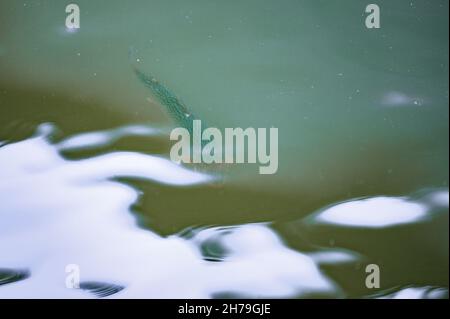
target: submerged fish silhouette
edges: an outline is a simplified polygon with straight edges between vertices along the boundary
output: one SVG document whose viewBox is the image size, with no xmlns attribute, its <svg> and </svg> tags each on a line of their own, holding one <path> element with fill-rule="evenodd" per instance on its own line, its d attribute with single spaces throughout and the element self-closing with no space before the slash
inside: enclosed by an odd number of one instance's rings
<svg viewBox="0 0 450 319">
<path fill-rule="evenodd" d="M 192 114 L 187 108 L 183 102 L 178 98 L 173 93 L 154 77 L 150 75 L 144 73 L 135 67 L 134 66 L 134 71 L 140 82 L 144 84 L 151 92 L 157 99 L 167 111 L 171 117 L 175 122 L 176 125 L 186 128 L 191 134 L 193 131 L 193 122 L 196 118 Z"/>
</svg>

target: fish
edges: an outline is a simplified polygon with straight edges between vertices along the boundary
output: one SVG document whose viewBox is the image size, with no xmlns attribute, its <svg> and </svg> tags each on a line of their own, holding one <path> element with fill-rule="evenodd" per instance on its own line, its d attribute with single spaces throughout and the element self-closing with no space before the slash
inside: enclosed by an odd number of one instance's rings
<svg viewBox="0 0 450 319">
<path fill-rule="evenodd" d="M 153 76 L 145 73 L 140 70 L 136 67 L 133 67 L 134 72 L 139 80 L 143 85 L 149 89 L 152 94 L 157 100 L 165 109 L 168 113 L 171 118 L 177 126 L 182 127 L 188 130 L 191 135 L 193 132 L 193 121 L 197 118 L 190 112 L 185 104 L 163 84 Z"/>
<path fill-rule="evenodd" d="M 181 99 L 180 99 L 169 89 L 152 75 L 145 73 L 135 66 L 133 66 L 133 70 L 138 79 L 145 87 L 149 89 L 151 93 L 159 104 L 164 107 L 169 116 L 174 123 L 176 127 L 180 127 L 185 129 L 189 132 L 189 136 L 194 136 L 194 120 L 201 120 L 192 114 L 191 112 Z M 191 149 L 192 154 L 202 153 L 202 150 L 209 141 L 201 138 L 200 141 L 200 148 L 196 150 L 192 146 Z M 201 122 L 204 123 L 203 119 Z M 218 166 L 223 166 L 219 164 Z"/>
</svg>

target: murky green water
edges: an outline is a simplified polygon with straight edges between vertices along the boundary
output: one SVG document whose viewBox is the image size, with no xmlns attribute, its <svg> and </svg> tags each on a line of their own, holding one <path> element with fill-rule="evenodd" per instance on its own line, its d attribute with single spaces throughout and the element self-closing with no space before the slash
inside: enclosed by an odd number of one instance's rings
<svg viewBox="0 0 450 319">
<path fill-rule="evenodd" d="M 104 290 L 96 296 L 127 297 L 370 297 L 402 292 L 399 296 L 448 297 L 448 1 L 376 1 L 381 9 L 381 29 L 369 31 L 364 25 L 366 3 L 359 1 L 131 1 L 76 1 L 81 10 L 81 29 L 71 33 L 64 27 L 66 2 L 5 0 L 0 3 L 0 297 L 89 297 L 99 287 Z M 258 175 L 258 165 L 228 165 L 224 167 L 178 166 L 168 159 L 170 119 L 133 72 L 133 66 L 154 75 L 181 98 L 193 113 L 211 127 L 277 127 L 279 131 L 279 171 L 273 175 Z M 82 290 L 65 288 L 67 264 L 80 265 Z M 368 289 L 365 284 L 368 264 L 380 266 L 380 289 Z"/>
</svg>

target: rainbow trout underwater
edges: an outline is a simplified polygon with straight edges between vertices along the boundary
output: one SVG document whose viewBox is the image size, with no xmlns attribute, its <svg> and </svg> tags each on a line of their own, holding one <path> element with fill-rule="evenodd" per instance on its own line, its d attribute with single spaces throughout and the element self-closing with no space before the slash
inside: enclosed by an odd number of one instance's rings
<svg viewBox="0 0 450 319">
<path fill-rule="evenodd" d="M 170 156 L 173 162 L 219 164 L 245 163 L 247 158 L 247 163 L 260 163 L 259 174 L 275 174 L 278 169 L 278 128 L 271 127 L 266 138 L 266 128 L 229 128 L 225 128 L 224 139 L 219 129 L 210 127 L 202 130 L 202 121 L 193 115 L 179 98 L 153 76 L 145 74 L 137 68 L 133 67 L 135 73 L 138 78 L 150 91 L 167 112 L 177 127 L 170 133 L 170 140 L 179 140 L 171 149 Z"/>
<path fill-rule="evenodd" d="M 187 129 L 191 134 L 193 131 L 193 121 L 195 118 L 182 101 L 178 98 L 168 89 L 162 84 L 154 77 L 150 75 L 144 73 L 135 67 L 134 68 L 134 72 L 141 83 L 145 85 L 157 99 L 160 103 L 166 110 L 174 121 L 176 125 Z"/>
</svg>

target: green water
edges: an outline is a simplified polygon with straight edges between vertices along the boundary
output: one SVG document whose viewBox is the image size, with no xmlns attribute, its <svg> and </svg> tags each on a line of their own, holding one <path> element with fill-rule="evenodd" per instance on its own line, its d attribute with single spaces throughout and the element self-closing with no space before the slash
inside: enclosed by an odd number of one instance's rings
<svg viewBox="0 0 450 319">
<path fill-rule="evenodd" d="M 321 266 L 321 270 L 344 291 L 344 296 L 362 297 L 407 286 L 448 287 L 448 208 L 426 222 L 374 230 L 347 227 L 305 226 L 301 219 L 323 208 L 343 201 L 369 196 L 414 196 L 421 192 L 433 190 L 448 191 L 448 1 L 376 1 L 381 9 L 381 29 L 369 30 L 364 25 L 366 3 L 359 1 L 180 1 L 76 1 L 81 10 L 81 29 L 68 33 L 65 26 L 65 2 L 4 0 L 0 4 L 0 141 L 19 142 L 31 136 L 41 123 L 53 123 L 56 131 L 50 140 L 55 143 L 79 133 L 100 131 L 136 124 L 154 127 L 171 127 L 170 119 L 145 86 L 140 83 L 133 71 L 133 66 L 158 78 L 186 104 L 192 113 L 213 127 L 277 127 L 279 131 L 279 171 L 273 175 L 259 175 L 257 165 L 232 165 L 218 169 L 224 180 L 188 187 L 174 187 L 127 176 L 113 175 L 140 193 L 130 209 L 140 226 L 162 236 L 172 235 L 190 228 L 269 222 L 288 246 L 300 252 L 313 252 L 320 248 L 344 248 L 365 256 L 356 263 Z M 64 159 L 77 160 L 118 151 L 128 151 L 167 157 L 169 146 L 168 136 L 126 135 L 105 146 L 61 152 Z M 380 263 L 382 271 L 382 288 L 375 291 L 364 287 L 365 265 L 371 262 Z M 50 191 L 44 195 L 45 200 L 66 203 Z M 27 201 L 16 193 L 3 193 L 19 201 Z"/>
</svg>

